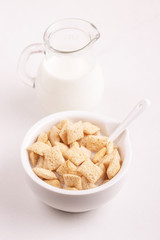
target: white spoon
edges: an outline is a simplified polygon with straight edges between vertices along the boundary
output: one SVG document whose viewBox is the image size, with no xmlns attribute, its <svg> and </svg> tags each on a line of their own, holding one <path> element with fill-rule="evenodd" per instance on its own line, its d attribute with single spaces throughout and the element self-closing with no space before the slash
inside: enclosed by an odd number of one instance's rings
<svg viewBox="0 0 160 240">
<path fill-rule="evenodd" d="M 146 110 L 146 108 L 150 106 L 150 101 L 148 99 L 144 99 L 140 101 L 127 116 L 118 126 L 109 137 L 108 139 L 108 143 L 110 141 L 114 141 L 130 124 L 142 113 Z"/>
</svg>

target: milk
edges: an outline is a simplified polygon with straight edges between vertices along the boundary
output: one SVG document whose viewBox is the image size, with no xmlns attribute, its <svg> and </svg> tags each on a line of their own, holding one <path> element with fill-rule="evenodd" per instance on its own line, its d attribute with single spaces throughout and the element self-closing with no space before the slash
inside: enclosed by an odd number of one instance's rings
<svg viewBox="0 0 160 240">
<path fill-rule="evenodd" d="M 104 81 L 102 72 L 101 68 L 99 64 L 91 61 L 89 58 L 80 56 L 79 57 L 63 56 L 52 55 L 52 57 L 44 59 L 41 64 L 39 68 L 35 85 L 36 89 L 37 96 L 41 104 L 45 110 L 50 113 L 59 111 L 70 110 L 86 110 L 91 111 L 95 109 L 100 103 L 104 88 Z"/>
</svg>

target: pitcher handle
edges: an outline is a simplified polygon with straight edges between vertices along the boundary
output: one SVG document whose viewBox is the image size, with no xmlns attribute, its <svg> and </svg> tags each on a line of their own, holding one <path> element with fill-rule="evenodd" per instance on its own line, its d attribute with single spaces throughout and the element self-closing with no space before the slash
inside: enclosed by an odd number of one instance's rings
<svg viewBox="0 0 160 240">
<path fill-rule="evenodd" d="M 34 88 L 35 86 L 35 79 L 37 78 L 33 77 L 32 77 L 27 73 L 26 68 L 26 64 L 32 54 L 39 53 L 44 53 L 45 49 L 44 51 L 44 45 L 40 43 L 35 43 L 37 44 L 32 44 L 25 48 L 21 54 L 18 62 L 18 73 L 20 77 L 23 81 L 23 82 L 29 86 Z"/>
</svg>

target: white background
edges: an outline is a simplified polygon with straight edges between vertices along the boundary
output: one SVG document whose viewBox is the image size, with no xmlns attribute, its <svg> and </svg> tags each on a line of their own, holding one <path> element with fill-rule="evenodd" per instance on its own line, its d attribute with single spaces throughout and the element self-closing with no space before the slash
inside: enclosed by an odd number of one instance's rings
<svg viewBox="0 0 160 240">
<path fill-rule="evenodd" d="M 138 240 L 160 239 L 160 130 L 160 30 L 160 0 L 150 0 L 78 0 L 38 0 L 1 0 L 0 7 L 0 240 L 13 240 L 72 239 L 81 239 Z M 34 90 L 22 84 L 17 76 L 16 67 L 20 53 L 25 46 L 35 42 L 41 42 L 45 28 L 54 21 L 66 17 L 76 17 L 85 19 L 94 23 L 101 33 L 101 60 L 106 82 L 104 106 L 106 115 L 121 120 L 136 103 L 140 98 L 147 97 L 153 102 L 151 106 L 130 128 L 133 150 L 133 159 L 127 182 L 119 194 L 109 203 L 105 206 L 93 211 L 81 214 L 71 214 L 58 211 L 46 206 L 37 199 L 26 184 L 20 160 L 20 145 L 27 130 L 38 120 L 46 115 L 37 102 Z"/>
</svg>

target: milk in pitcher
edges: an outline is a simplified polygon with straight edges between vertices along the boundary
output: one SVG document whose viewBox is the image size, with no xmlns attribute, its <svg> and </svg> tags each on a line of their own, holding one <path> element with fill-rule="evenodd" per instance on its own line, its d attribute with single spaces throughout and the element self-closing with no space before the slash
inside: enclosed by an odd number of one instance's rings
<svg viewBox="0 0 160 240">
<path fill-rule="evenodd" d="M 49 112 L 54 112 L 66 110 L 85 110 L 92 111 L 97 107 L 101 100 L 102 95 L 104 88 L 104 81 L 102 71 L 100 65 L 96 62 L 92 62 L 89 58 L 80 56 L 78 57 L 65 56 L 61 57 L 57 56 L 53 56 L 50 58 L 44 59 L 39 68 L 36 81 L 36 88 L 37 96 L 42 106 Z"/>
</svg>

